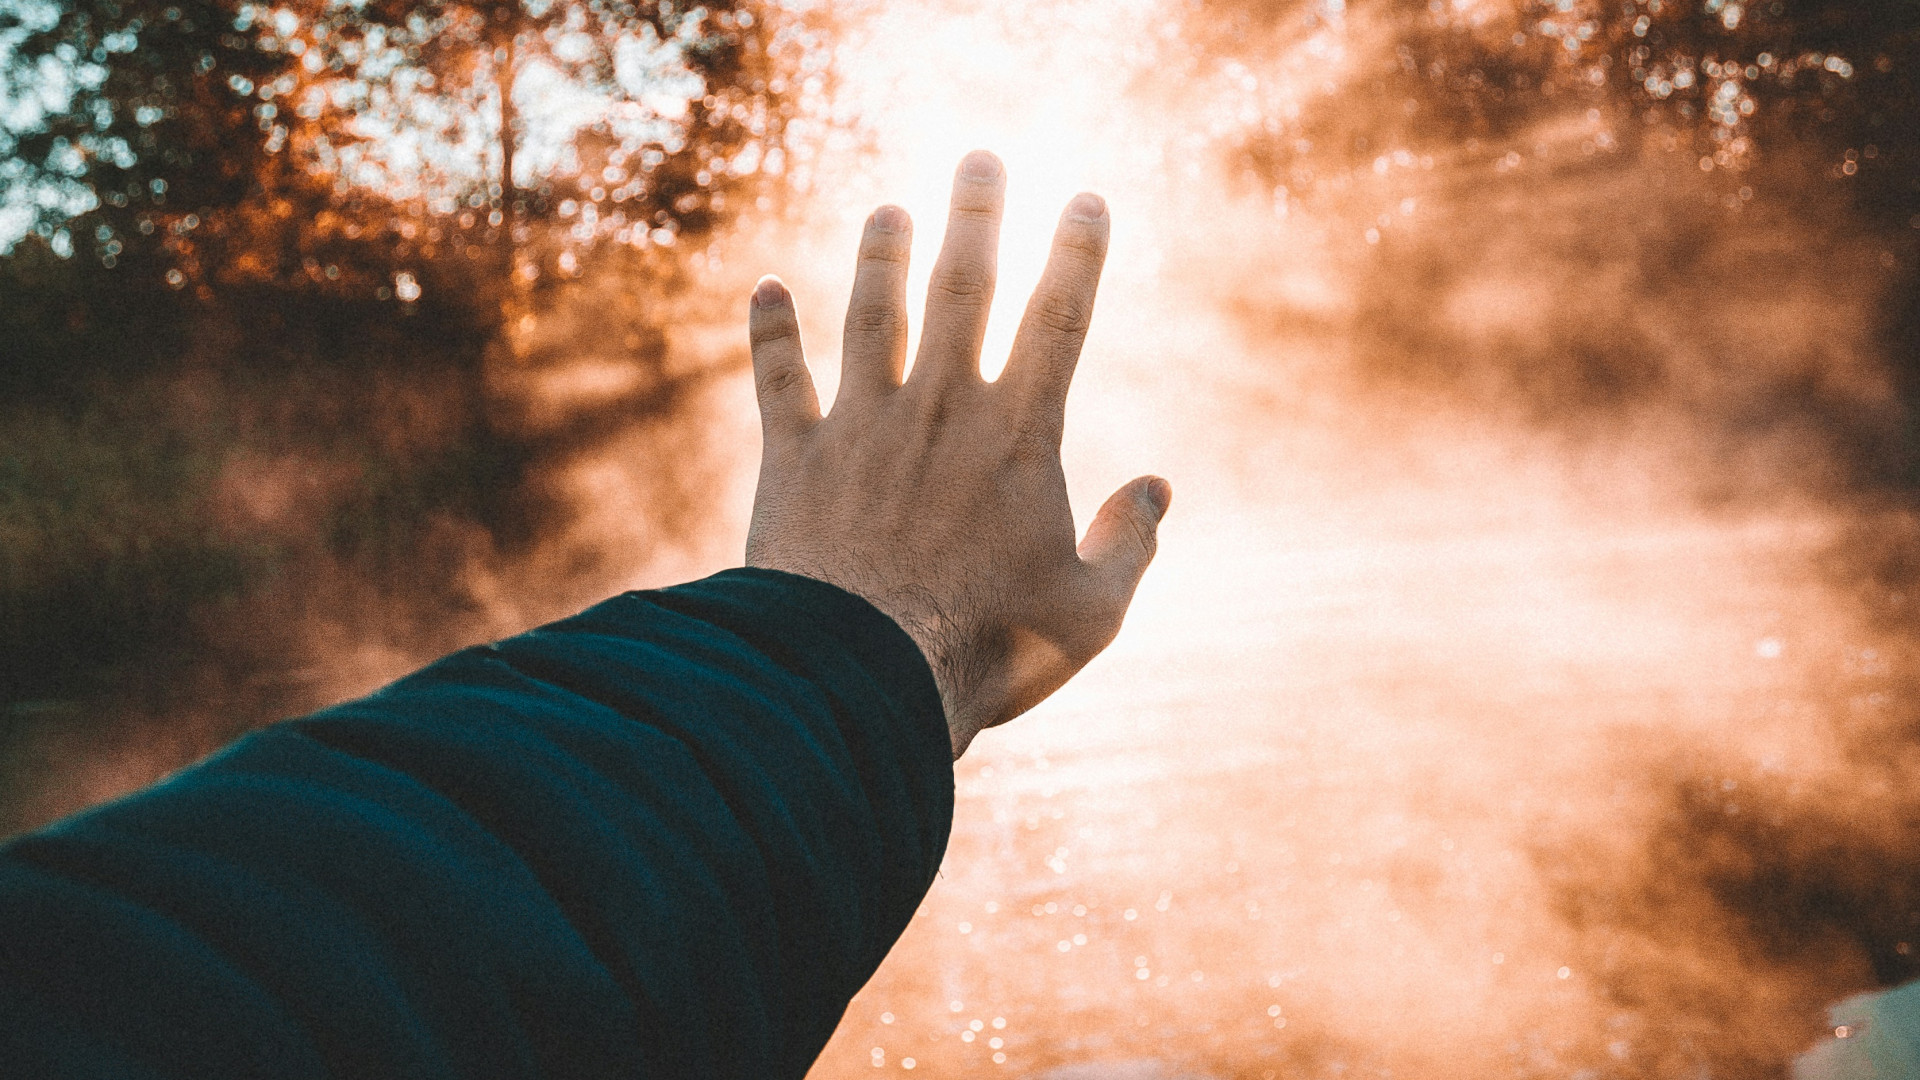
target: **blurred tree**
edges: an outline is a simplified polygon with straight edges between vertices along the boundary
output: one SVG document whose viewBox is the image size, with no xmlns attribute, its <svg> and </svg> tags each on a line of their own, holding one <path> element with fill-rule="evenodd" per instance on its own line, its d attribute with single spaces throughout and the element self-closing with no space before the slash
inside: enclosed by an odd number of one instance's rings
<svg viewBox="0 0 1920 1080">
<path fill-rule="evenodd" d="M 253 691 L 303 665 L 314 628 L 380 647 L 436 652 L 495 631 L 473 583 L 521 566 L 573 519 L 562 479 L 576 462 L 647 426 L 670 431 L 711 371 L 673 363 L 664 330 L 689 257 L 729 214 L 773 193 L 818 30 L 770 2 L 286 0 L 0 0 L 0 421 L 0 777 L 29 703 L 89 700 L 88 717 L 134 709 L 164 717 L 220 687 L 234 695 L 221 722 L 244 726 L 314 701 Z M 529 403 L 541 369 L 582 362 L 621 366 L 618 390 L 535 411 Z M 698 459 L 641 462 L 637 488 L 660 501 L 657 536 L 675 536 L 678 488 L 703 473 Z M 564 563 L 592 585 L 592 553 L 570 552 Z"/>
<path fill-rule="evenodd" d="M 340 72 L 325 88 L 335 102 L 348 101 L 362 132 L 378 128 L 384 137 L 359 143 L 360 182 L 406 181 L 395 159 L 430 160 L 437 184 L 413 185 L 414 192 L 464 221 L 481 219 L 508 248 L 529 238 L 522 221 L 547 224 L 563 219 L 576 242 L 604 235 L 640 244 L 707 230 L 712 200 L 775 157 L 789 102 L 770 53 L 769 20 L 736 3 L 636 5 L 622 0 L 431 2 L 378 3 L 318 20 L 305 67 Z M 555 180 L 574 180 L 565 196 L 555 194 Z"/>
<path fill-rule="evenodd" d="M 1865 209 L 1900 229 L 1920 207 L 1920 3 L 1860 4 L 1831 0 L 1533 0 L 1471 5 L 1424 0 L 1357 0 L 1344 4 L 1275 5 L 1254 0 L 1201 0 L 1193 23 L 1195 40 L 1208 52 L 1257 52 L 1262 44 L 1351 27 L 1383 33 L 1393 46 L 1355 76 L 1389 106 L 1372 111 L 1309 109 L 1246 140 L 1249 161 L 1266 174 L 1283 176 L 1294 158 L 1328 146 L 1360 150 L 1368 160 L 1388 145 L 1457 155 L 1462 145 L 1496 158 L 1527 128 L 1548 117 L 1597 106 L 1607 119 L 1684 135 L 1687 149 L 1713 169 L 1745 170 L 1767 145 L 1781 152 L 1814 146 L 1830 155 L 1832 176 L 1855 184 Z M 1631 133 L 1628 127 L 1604 148 L 1620 148 Z"/>
<path fill-rule="evenodd" d="M 706 232 L 731 192 L 780 167 L 782 130 L 798 98 L 781 75 L 791 41 L 776 7 L 738 2 L 636 4 L 603 0 L 341 3 L 304 0 L 277 7 L 223 0 L 74 0 L 56 5 L 10 0 L 0 10 L 0 29 L 13 29 L 6 67 L 8 97 L 27 104 L 0 124 L 0 147 L 14 162 L 0 177 L 0 204 L 30 218 L 26 226 L 60 252 L 90 245 L 109 268 L 148 255 L 176 287 L 211 287 L 223 281 L 274 281 L 362 291 L 393 284 L 405 260 L 471 255 L 476 245 L 510 249 L 533 238 L 522 223 L 547 226 L 562 249 L 609 238 L 643 245 Z"/>
<path fill-rule="evenodd" d="M 1325 57 L 1349 93 L 1289 98 L 1284 88 L 1232 149 L 1249 180 L 1287 200 L 1378 202 L 1345 207 L 1379 223 L 1374 239 L 1384 239 L 1393 209 L 1406 196 L 1460 213 L 1486 209 L 1495 190 L 1512 199 L 1500 227 L 1513 232 L 1535 221 L 1524 246 L 1549 244 L 1551 218 L 1528 219 L 1558 193 L 1572 206 L 1602 198 L 1648 199 L 1610 252 L 1568 237 L 1559 259 L 1598 264 L 1636 244 L 1642 253 L 1629 272 L 1651 306 L 1728 269 L 1711 263 L 1710 239 L 1731 235 L 1726 216 L 1763 206 L 1816 219 L 1834 243 L 1869 248 L 1861 279 L 1888 283 L 1878 318 L 1884 364 L 1900 390 L 1894 408 L 1870 410 L 1837 389 L 1847 382 L 1830 362 L 1802 356 L 1796 377 L 1721 403 L 1729 439 L 1803 422 L 1824 431 L 1856 485 L 1891 492 L 1920 492 L 1920 291 L 1911 287 L 1920 257 L 1920 3 L 1861 5 L 1831 0 L 1521 0 L 1470 4 L 1425 0 L 1378 0 L 1280 5 L 1254 0 L 1197 0 L 1188 35 L 1202 54 L 1262 71 L 1302 55 Z M 1434 320 L 1412 308 L 1444 302 L 1453 287 L 1482 269 L 1454 252 L 1434 250 L 1418 272 L 1395 260 L 1413 256 L 1380 249 L 1381 272 L 1421 283 L 1420 289 L 1365 291 L 1371 313 L 1368 328 L 1397 338 L 1368 351 L 1380 377 L 1503 391 L 1496 399 L 1562 429 L 1658 399 L 1684 359 L 1656 336 L 1628 344 L 1604 324 L 1537 357 L 1426 349 Z M 1469 184 L 1475 195 L 1446 191 L 1448 183 Z"/>
<path fill-rule="evenodd" d="M 5 179 L 6 205 L 31 211 L 30 229 L 62 256 L 90 248 L 108 269 L 119 265 L 167 276 L 175 286 L 207 280 L 207 266 L 238 263 L 257 276 L 268 266 L 278 271 L 336 197 L 323 178 L 303 170 L 258 131 L 255 107 L 241 89 L 274 85 L 289 75 L 291 56 L 262 48 L 243 9 L 229 3 L 83 2 L 11 6 L 6 15 L 21 31 L 7 59 L 8 96 L 31 105 L 11 112 L 0 140 L 14 161 Z"/>
</svg>

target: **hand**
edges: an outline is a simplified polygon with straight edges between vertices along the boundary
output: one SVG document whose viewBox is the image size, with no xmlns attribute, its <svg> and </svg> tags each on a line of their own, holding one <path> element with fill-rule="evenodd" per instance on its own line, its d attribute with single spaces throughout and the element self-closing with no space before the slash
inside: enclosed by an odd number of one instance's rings
<svg viewBox="0 0 1920 1080">
<path fill-rule="evenodd" d="M 932 274 L 921 345 L 910 377 L 902 383 L 907 331 L 905 292 L 911 223 L 903 209 L 882 206 L 866 223 L 847 315 L 842 382 L 831 412 L 823 420 L 805 361 L 791 295 L 775 277 L 761 280 L 750 303 L 750 339 L 765 444 L 746 552 L 746 564 L 807 575 L 859 594 L 891 617 L 916 641 L 933 669 L 957 759 L 980 730 L 1013 719 L 1052 693 L 1111 642 L 1156 546 L 1156 530 L 1172 495 L 1165 479 L 1136 478 L 1107 499 L 1076 549 L 1060 454 L 1065 400 L 1092 312 L 1109 233 L 1108 211 L 1098 196 L 1079 194 L 1063 214 L 1043 277 L 1028 304 L 1002 378 L 990 384 L 980 375 L 979 358 L 992 295 L 1004 188 L 1003 168 L 995 156 L 978 150 L 963 160 L 954 185 L 948 231 Z"/>
</svg>

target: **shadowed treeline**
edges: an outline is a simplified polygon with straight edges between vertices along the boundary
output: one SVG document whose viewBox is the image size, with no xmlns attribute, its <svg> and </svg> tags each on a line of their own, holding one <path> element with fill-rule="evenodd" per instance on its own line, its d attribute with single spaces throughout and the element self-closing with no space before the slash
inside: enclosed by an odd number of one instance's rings
<svg viewBox="0 0 1920 1080">
<path fill-rule="evenodd" d="M 0 341 L 0 739 L 11 783 L 0 795 L 0 830 L 34 824 L 193 758 L 251 726 L 367 687 L 429 656 L 557 612 L 609 588 L 700 523 L 688 504 L 711 464 L 683 429 L 697 427 L 707 383 L 734 361 L 676 347 L 675 324 L 698 317 L 687 287 L 709 235 L 778 192 L 786 125 L 804 103 L 813 29 L 760 5 L 490 4 L 291 5 L 86 1 L 0 6 L 7 117 L 0 139 L 0 230 Z M 618 548 L 576 534 L 578 466 L 617 451 L 646 518 Z M 86 778 L 121 743 L 137 748 L 127 775 Z M 519 588 L 504 598 L 491 583 L 508 574 Z"/>
</svg>

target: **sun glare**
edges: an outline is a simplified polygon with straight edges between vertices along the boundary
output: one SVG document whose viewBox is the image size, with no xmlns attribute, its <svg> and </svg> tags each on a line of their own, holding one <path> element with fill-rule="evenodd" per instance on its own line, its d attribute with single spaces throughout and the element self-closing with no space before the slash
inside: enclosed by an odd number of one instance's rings
<svg viewBox="0 0 1920 1080">
<path fill-rule="evenodd" d="M 1143 19 L 1152 5 L 1126 3 L 1101 5 L 963 4 L 884 9 L 858 31 L 859 41 L 842 52 L 840 75 L 856 114 L 872 129 L 876 153 L 861 162 L 853 191 L 904 206 L 917 223 L 909 295 L 922 296 L 943 230 L 954 167 L 972 149 L 990 149 L 1004 161 L 1009 175 L 996 302 L 983 355 L 984 374 L 996 378 L 1010 348 L 1022 305 L 1044 267 L 1050 238 L 1064 205 L 1079 191 L 1095 191 L 1113 206 L 1115 259 L 1138 263 L 1154 257 L 1142 244 L 1141 221 L 1150 210 L 1158 140 L 1150 131 L 1116 132 L 1113 70 L 1111 26 Z M 855 202 L 847 209 L 864 214 L 867 204 Z"/>
<path fill-rule="evenodd" d="M 1517 341 L 1546 352 L 1571 319 L 1642 319 L 1631 300 L 1569 273 L 1536 246 L 1627 212 L 1608 172 L 1552 179 L 1552 155 L 1597 161 L 1615 145 L 1606 122 L 1584 111 L 1549 117 L 1502 155 L 1364 126 L 1406 104 L 1371 96 L 1371 71 L 1404 63 L 1377 12 L 1324 3 L 1275 21 L 1261 44 L 1222 58 L 1172 38 L 1162 4 L 934 2 L 877 6 L 855 24 L 835 70 L 872 148 L 825 172 L 812 214 L 825 255 L 799 260 L 805 296 L 844 298 L 843 242 L 877 201 L 902 203 L 917 221 L 911 301 L 916 309 L 938 246 L 954 164 L 975 147 L 999 153 L 1010 175 L 999 286 L 982 365 L 991 377 L 1002 365 L 1062 205 L 1079 189 L 1106 196 L 1115 222 L 1109 269 L 1068 414 L 1067 469 L 1081 522 L 1116 483 L 1151 469 L 1174 479 L 1175 509 L 1123 633 L 1107 655 L 1029 718 L 983 737 L 959 770 L 960 813 L 946 870 L 914 928 L 852 1010 L 814 1076 L 848 1075 L 905 1060 L 947 1076 L 1116 1059 L 1142 1077 L 1182 1075 L 1181 1061 L 1208 1075 L 1481 1075 L 1675 1052 L 1672 1034 L 1614 997 L 1615 929 L 1572 926 L 1558 914 L 1578 870 L 1536 870 L 1543 851 L 1611 844 L 1628 861 L 1667 810 L 1660 782 L 1630 779 L 1662 742 L 1718 731 L 1730 702 L 1772 698 L 1809 710 L 1830 691 L 1780 661 L 1783 619 L 1815 650 L 1844 631 L 1825 594 L 1763 568 L 1809 558 L 1828 525 L 1785 504 L 1752 527 L 1702 519 L 1664 461 L 1666 430 L 1622 442 L 1605 464 L 1569 465 L 1525 431 L 1476 426 L 1425 406 L 1364 399 L 1331 372 L 1459 363 L 1459 351 Z M 1729 736 L 1734 760 L 1817 773 L 1833 759 L 1801 730 L 1768 721 Z M 1221 153 L 1222 142 L 1269 137 L 1317 109 L 1323 128 L 1291 138 L 1292 167 L 1264 174 Z M 1733 964 L 1739 948 L 1707 922 L 1663 940 L 1656 966 Z M 1452 4 L 1433 19 L 1506 38 L 1511 5 Z M 966 1024 L 975 1013 L 1006 1012 L 1003 1040 L 983 1049 Z M 1742 1053 L 1790 1057 L 1807 1043 L 1771 1034 Z M 1448 280 L 1423 319 L 1393 305 Z M 1377 319 L 1411 320 L 1407 344 L 1371 336 Z M 1791 977 L 1754 964 L 1743 976 L 1768 987 Z M 1553 1048 L 1511 1052 L 1545 1030 Z"/>
<path fill-rule="evenodd" d="M 1775 1076 L 1818 1038 L 1870 1041 L 1841 997 L 1920 975 L 1915 721 L 1920 659 L 1910 629 L 1920 518 L 1914 461 L 1911 285 L 1920 250 L 1908 23 L 1861 4 L 1848 16 L 1906 43 L 1849 38 L 1836 5 L 1499 0 L 886 0 L 629 3 L 452 4 L 438 24 L 402 5 L 240 6 L 233 33 L 188 28 L 199 7 L 91 42 L 109 3 L 45 40 L 0 27 L 0 57 L 40 48 L 51 94 L 85 102 L 34 164 L 26 136 L 0 155 L 0 284 L 53 298 L 8 308 L 38 397 L 0 415 L 0 457 L 28 497 L 0 491 L 0 532 L 27 552 L 0 584 L 51 614 L 0 625 L 29 670 L 4 806 L 29 825 L 165 773 L 247 722 L 335 701 L 448 650 L 572 611 L 618 587 L 666 584 L 738 564 L 760 446 L 743 315 L 751 281 L 775 272 L 792 284 L 816 383 L 830 399 L 860 223 L 883 201 L 913 215 L 912 348 L 958 160 L 983 148 L 1005 161 L 1008 199 L 983 373 L 999 375 L 1063 207 L 1080 190 L 1105 196 L 1114 221 L 1108 267 L 1069 403 L 1062 458 L 1079 527 L 1120 483 L 1154 471 L 1176 490 L 1157 556 L 1111 649 L 1032 715 L 983 735 L 958 766 L 950 856 L 906 935 L 850 1009 L 812 1076 L 1201 1078 Z M 127 739 L 88 719 L 91 665 L 126 679 Z M 137 43 L 149 82 L 84 88 Z M 47 120 L 27 99 L 0 101 L 0 139 Z"/>
</svg>

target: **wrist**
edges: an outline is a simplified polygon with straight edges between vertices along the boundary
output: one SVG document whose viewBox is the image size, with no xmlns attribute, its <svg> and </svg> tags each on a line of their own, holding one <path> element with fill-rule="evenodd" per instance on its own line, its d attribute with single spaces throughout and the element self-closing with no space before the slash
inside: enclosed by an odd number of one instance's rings
<svg viewBox="0 0 1920 1080">
<path fill-rule="evenodd" d="M 988 695 L 980 693 L 980 684 L 991 667 L 986 648 L 961 629 L 957 621 L 916 590 L 874 588 L 870 583 L 793 559 L 769 558 L 750 542 L 747 566 L 795 574 L 826 583 L 859 597 L 893 621 L 917 648 L 930 670 L 939 696 L 954 761 L 963 754 L 977 733 L 997 721 L 983 705 Z"/>
<path fill-rule="evenodd" d="M 988 704 L 990 695 L 981 692 L 993 666 L 978 636 L 967 633 L 956 621 L 942 612 L 929 613 L 925 604 L 916 604 L 906 597 L 878 590 L 870 594 L 851 584 L 840 586 L 861 596 L 894 620 L 919 649 L 934 677 L 949 734 L 953 760 L 960 758 L 978 732 L 997 722 Z"/>
</svg>

